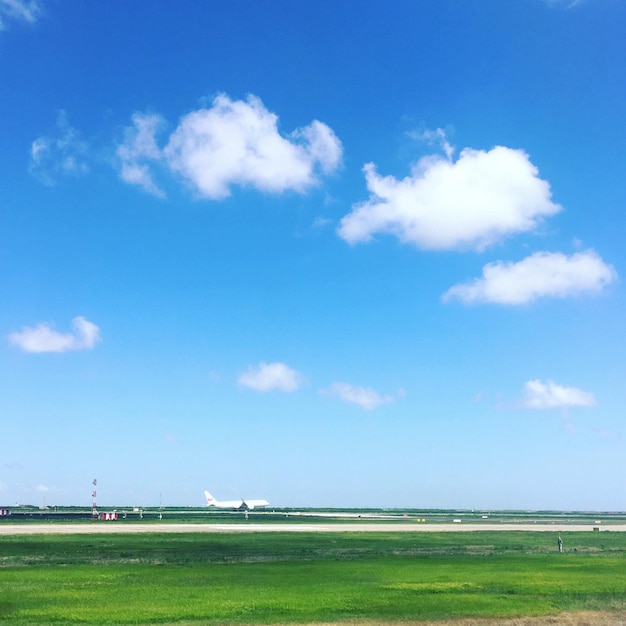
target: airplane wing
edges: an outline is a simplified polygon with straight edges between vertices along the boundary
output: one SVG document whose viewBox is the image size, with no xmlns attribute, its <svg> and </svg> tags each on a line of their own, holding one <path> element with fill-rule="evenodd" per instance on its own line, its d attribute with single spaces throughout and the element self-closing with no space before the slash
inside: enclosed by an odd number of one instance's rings
<svg viewBox="0 0 626 626">
<path fill-rule="evenodd" d="M 269 502 L 265 500 L 260 500 L 256 499 L 258 500 L 245 500 L 243 501 L 243 505 L 250 510 L 251 510 L 257 507 L 264 507 L 269 505 Z"/>
</svg>

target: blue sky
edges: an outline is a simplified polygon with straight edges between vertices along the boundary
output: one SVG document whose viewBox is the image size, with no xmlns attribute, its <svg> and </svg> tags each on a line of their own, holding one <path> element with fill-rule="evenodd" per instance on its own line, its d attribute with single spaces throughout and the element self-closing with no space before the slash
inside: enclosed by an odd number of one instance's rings
<svg viewBox="0 0 626 626">
<path fill-rule="evenodd" d="M 201 505 L 205 488 L 219 498 L 266 498 L 276 506 L 342 506 L 624 510 L 625 449 L 624 216 L 625 199 L 626 5 L 618 0 L 563 2 L 540 0 L 305 2 L 164 2 L 87 3 L 52 0 L 0 0 L 0 291 L 0 433 L 0 503 L 90 504 L 91 481 L 98 478 L 99 505 Z"/>
</svg>

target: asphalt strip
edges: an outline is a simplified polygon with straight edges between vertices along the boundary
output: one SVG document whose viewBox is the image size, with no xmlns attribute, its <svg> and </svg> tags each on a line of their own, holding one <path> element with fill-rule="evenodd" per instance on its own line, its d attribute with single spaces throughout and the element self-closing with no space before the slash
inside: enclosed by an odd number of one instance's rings
<svg viewBox="0 0 626 626">
<path fill-rule="evenodd" d="M 162 533 L 279 533 L 290 532 L 294 533 L 315 532 L 322 533 L 345 532 L 440 532 L 510 531 L 557 532 L 593 532 L 595 528 L 601 531 L 626 532 L 626 524 L 605 525 L 601 527 L 588 524 L 453 524 L 382 524 L 378 523 L 292 524 L 258 524 L 252 523 L 230 524 L 205 524 L 159 523 L 152 524 L 122 523 L 114 521 L 96 521 L 85 525 L 60 523 L 42 524 L 0 524 L 0 535 L 32 535 L 111 534 Z"/>
</svg>

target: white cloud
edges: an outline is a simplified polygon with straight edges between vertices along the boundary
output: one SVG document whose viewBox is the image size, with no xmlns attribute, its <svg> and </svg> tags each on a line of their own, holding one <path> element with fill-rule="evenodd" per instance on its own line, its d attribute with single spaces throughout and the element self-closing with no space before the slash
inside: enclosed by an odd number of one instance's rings
<svg viewBox="0 0 626 626">
<path fill-rule="evenodd" d="M 54 185 L 58 177 L 63 175 L 78 176 L 86 174 L 89 170 L 86 160 L 88 151 L 88 144 L 81 139 L 78 131 L 69 124 L 66 112 L 62 110 L 58 113 L 56 125 L 58 133 L 56 137 L 50 137 L 42 136 L 34 140 L 31 145 L 29 169 L 29 173 L 46 185 Z"/>
<path fill-rule="evenodd" d="M 164 125 L 164 121 L 159 115 L 137 113 L 132 116 L 133 126 L 125 129 L 125 141 L 117 148 L 117 155 L 121 162 L 120 176 L 126 183 L 139 185 L 147 192 L 159 197 L 164 197 L 163 191 L 156 185 L 151 174 L 149 162 L 161 160 L 162 156 L 161 151 L 157 145 L 156 136 L 159 130 Z"/>
<path fill-rule="evenodd" d="M 444 301 L 458 299 L 466 303 L 487 302 L 508 305 L 522 305 L 541 297 L 554 297 L 561 298 L 588 293 L 597 293 L 617 279 L 617 274 L 613 266 L 606 264 L 592 249 L 568 256 L 561 253 L 538 252 L 517 263 L 507 262 L 497 262 L 484 265 L 482 278 L 476 279 L 467 283 L 454 285 L 442 297 Z"/>
<path fill-rule="evenodd" d="M 278 117 L 264 107 L 260 99 L 250 95 L 246 101 L 232 101 L 225 95 L 219 95 L 214 99 L 212 108 L 195 111 L 183 117 L 164 151 L 170 168 L 181 175 L 200 195 L 212 199 L 228 197 L 232 185 L 251 186 L 265 192 L 302 191 L 317 183 L 317 165 L 326 173 L 338 168 L 343 148 L 331 129 L 320 121 L 313 121 L 309 126 L 295 131 L 288 137 L 283 137 L 277 130 Z"/>
<path fill-rule="evenodd" d="M 332 220 L 328 218 L 320 216 L 319 216 L 314 219 L 312 226 L 315 229 L 322 229 L 326 227 L 331 224 L 332 224 Z"/>
<path fill-rule="evenodd" d="M 250 95 L 246 101 L 234 101 L 223 94 L 215 98 L 211 107 L 191 112 L 183 117 L 163 150 L 159 150 L 154 139 L 156 128 L 154 117 L 137 114 L 133 117 L 134 128 L 128 129 L 125 142 L 117 150 L 122 162 L 122 177 L 126 182 L 138 184 L 152 193 L 160 191 L 154 182 L 148 163 L 159 161 L 181 177 L 200 196 L 216 200 L 230 196 L 232 186 L 250 186 L 264 192 L 278 193 L 290 190 L 301 192 L 318 183 L 320 173 L 329 173 L 339 168 L 343 147 L 331 128 L 316 120 L 284 137 L 278 130 L 278 117 L 266 109 L 260 99 Z"/>
<path fill-rule="evenodd" d="M 451 160 L 455 150 L 454 146 L 452 146 L 448 140 L 446 132 L 442 128 L 438 128 L 435 130 L 427 130 L 420 132 L 410 132 L 409 136 L 416 141 L 425 142 L 430 145 L 439 147 L 444 153 L 449 161 Z"/>
<path fill-rule="evenodd" d="M 92 349 L 101 338 L 99 327 L 81 316 L 72 319 L 72 331 L 68 333 L 61 333 L 53 329 L 50 325 L 42 323 L 34 327 L 25 327 L 22 331 L 11 333 L 8 338 L 10 342 L 17 346 L 23 351 L 33 353 L 56 352 L 63 352 L 75 350 Z"/>
<path fill-rule="evenodd" d="M 538 171 L 524 151 L 498 146 L 488 151 L 465 148 L 456 161 L 436 155 L 421 158 L 412 168 L 410 175 L 400 181 L 392 176 L 380 176 L 372 162 L 364 166 L 367 187 L 371 194 L 367 201 L 353 206 L 353 210 L 341 220 L 338 235 L 351 244 L 370 241 L 375 233 L 387 233 L 396 236 L 400 241 L 431 250 L 468 249 L 481 250 L 511 235 L 536 229 L 544 217 L 553 215 L 562 209 L 552 202 L 549 184 L 538 176 Z M 450 155 L 453 148 L 445 141 L 442 148 Z"/>
<path fill-rule="evenodd" d="M 586 0 L 545 0 L 546 4 L 551 7 L 570 9 L 581 4 Z"/>
<path fill-rule="evenodd" d="M 381 405 L 393 402 L 393 397 L 387 395 L 382 396 L 370 388 L 359 387 L 343 382 L 334 382 L 327 388 L 320 390 L 321 394 L 333 396 L 337 397 L 346 402 L 356 404 L 366 410 L 372 410 Z"/>
<path fill-rule="evenodd" d="M 24 21 L 30 23 L 34 23 L 38 18 L 42 11 L 40 2 L 37 0 L 0 0 L 0 31 L 6 28 L 4 21 L 6 18 Z"/>
<path fill-rule="evenodd" d="M 40 484 L 35 487 L 36 491 L 43 493 L 45 493 L 49 491 L 49 489 L 46 485 Z"/>
<path fill-rule="evenodd" d="M 283 363 L 278 362 L 272 363 L 265 363 L 261 362 L 256 368 L 249 368 L 247 372 L 243 373 L 238 380 L 239 385 L 247 387 L 263 392 L 273 390 L 277 390 L 285 392 L 292 392 L 298 389 L 302 383 L 302 377 L 299 373 Z"/>
<path fill-rule="evenodd" d="M 571 407 L 591 407 L 596 405 L 594 394 L 580 390 L 574 387 L 564 387 L 555 383 L 549 379 L 545 384 L 539 380 L 530 380 L 525 383 L 525 395 L 523 403 L 524 407 L 530 409 L 565 409 Z"/>
</svg>

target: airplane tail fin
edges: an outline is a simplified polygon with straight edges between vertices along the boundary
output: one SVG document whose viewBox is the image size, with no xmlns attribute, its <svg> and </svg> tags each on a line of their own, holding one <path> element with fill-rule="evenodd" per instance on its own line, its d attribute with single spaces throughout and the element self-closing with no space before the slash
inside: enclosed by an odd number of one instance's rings
<svg viewBox="0 0 626 626">
<path fill-rule="evenodd" d="M 212 506 L 216 504 L 217 501 L 213 497 L 209 492 L 205 490 L 204 493 L 207 503 L 208 506 Z"/>
</svg>

